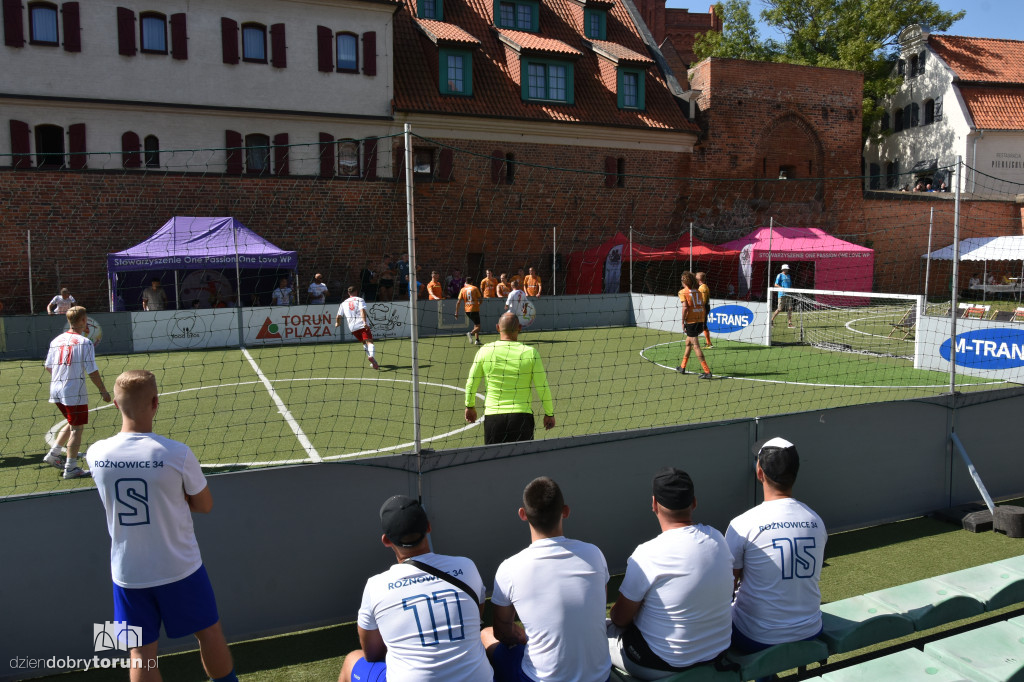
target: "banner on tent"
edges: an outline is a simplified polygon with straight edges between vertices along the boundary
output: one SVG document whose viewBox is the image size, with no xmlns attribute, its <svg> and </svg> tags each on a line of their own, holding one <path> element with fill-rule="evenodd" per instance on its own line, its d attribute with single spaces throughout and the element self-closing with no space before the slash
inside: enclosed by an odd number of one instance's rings
<svg viewBox="0 0 1024 682">
<path fill-rule="evenodd" d="M 982 320 L 959 319 L 957 323 L 957 333 L 955 351 L 956 373 L 961 374 L 1020 383 L 1024 383 L 1024 330 L 1021 326 Z M 918 334 L 921 340 L 917 345 L 921 353 L 916 365 L 921 368 L 949 372 L 952 343 L 951 343 L 948 317 L 927 317 L 922 317 Z"/>
</svg>

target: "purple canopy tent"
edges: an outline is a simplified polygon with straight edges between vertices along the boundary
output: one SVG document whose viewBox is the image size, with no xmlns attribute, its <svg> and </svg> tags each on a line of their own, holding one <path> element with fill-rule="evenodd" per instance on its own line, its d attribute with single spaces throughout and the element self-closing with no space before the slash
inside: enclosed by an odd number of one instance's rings
<svg viewBox="0 0 1024 682">
<path fill-rule="evenodd" d="M 237 304 L 241 306 L 241 268 L 271 268 L 297 270 L 297 252 L 281 250 L 233 218 L 229 217 L 173 217 L 149 238 L 123 251 L 108 254 L 108 281 L 111 297 L 111 310 L 113 310 L 118 273 L 162 268 L 174 270 L 177 290 L 177 273 L 181 270 L 195 270 L 235 268 Z"/>
</svg>

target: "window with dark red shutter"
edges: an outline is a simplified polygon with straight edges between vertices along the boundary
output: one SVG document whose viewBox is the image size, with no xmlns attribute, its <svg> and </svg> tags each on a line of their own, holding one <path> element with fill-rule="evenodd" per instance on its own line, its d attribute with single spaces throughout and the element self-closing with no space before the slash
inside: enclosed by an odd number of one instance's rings
<svg viewBox="0 0 1024 682">
<path fill-rule="evenodd" d="M 243 139 L 241 133 L 226 129 L 225 134 L 226 160 L 226 173 L 240 175 L 243 170 Z"/>
<path fill-rule="evenodd" d="M 605 177 L 604 181 L 605 187 L 615 187 L 617 182 L 616 172 L 617 170 L 617 159 L 614 157 L 605 157 Z"/>
<path fill-rule="evenodd" d="M 81 46 L 80 15 L 78 2 L 67 2 L 62 5 L 64 40 L 64 50 L 70 52 L 81 52 Z"/>
<path fill-rule="evenodd" d="M 3 12 L 5 45 L 13 47 L 23 47 L 25 43 L 24 32 L 24 23 L 21 0 L 3 0 L 2 6 Z"/>
<path fill-rule="evenodd" d="M 286 54 L 285 23 L 272 24 L 270 28 L 271 48 L 271 65 L 278 68 L 286 68 L 287 64 Z"/>
<path fill-rule="evenodd" d="M 177 13 L 170 16 L 171 38 L 171 53 L 173 59 L 180 60 L 187 60 L 188 54 L 187 21 L 185 13 Z"/>
<path fill-rule="evenodd" d="M 127 8 L 117 7 L 117 14 L 118 40 L 118 51 L 120 55 L 129 56 L 133 56 L 137 53 L 135 35 L 135 14 L 133 10 Z"/>
<path fill-rule="evenodd" d="M 445 148 L 440 150 L 438 170 L 438 176 L 440 180 L 449 181 L 453 179 L 453 150 Z"/>
<path fill-rule="evenodd" d="M 362 36 L 363 42 L 363 74 L 370 76 L 376 76 L 376 32 L 364 32 Z"/>
<path fill-rule="evenodd" d="M 223 63 L 230 64 L 239 64 L 238 30 L 238 26 L 237 22 L 229 18 L 221 18 L 221 24 L 222 46 L 222 57 Z"/>
<path fill-rule="evenodd" d="M 30 155 L 31 151 L 30 145 L 31 133 L 29 125 L 24 122 L 11 119 L 9 123 L 12 155 L 11 165 L 15 168 L 30 168 L 32 164 Z"/>
<path fill-rule="evenodd" d="M 363 143 L 365 164 L 364 177 L 367 180 L 373 180 L 377 179 L 377 156 L 378 138 L 367 138 Z"/>
<path fill-rule="evenodd" d="M 122 164 L 124 168 L 141 168 L 141 162 L 140 149 L 141 147 L 139 135 L 131 131 L 124 132 L 121 139 L 122 149 Z"/>
<path fill-rule="evenodd" d="M 334 140 L 333 136 L 327 133 L 319 133 L 320 149 L 320 173 L 321 177 L 329 178 L 334 176 Z"/>
<path fill-rule="evenodd" d="M 493 150 L 491 156 L 491 182 L 495 184 L 499 183 L 501 180 L 504 163 L 504 155 L 502 150 Z"/>
<path fill-rule="evenodd" d="M 317 42 L 318 70 L 322 72 L 333 72 L 335 68 L 333 51 L 334 45 L 333 37 L 334 33 L 330 28 L 322 26 L 317 26 Z"/>
<path fill-rule="evenodd" d="M 71 169 L 79 170 L 86 168 L 88 159 L 86 151 L 86 126 L 82 123 L 70 125 L 68 129 L 69 139 L 69 148 L 70 152 L 69 165 Z"/>
<path fill-rule="evenodd" d="M 274 136 L 273 140 L 274 150 L 274 174 L 281 176 L 289 175 L 290 171 L 289 166 L 289 136 L 286 132 Z"/>
</svg>

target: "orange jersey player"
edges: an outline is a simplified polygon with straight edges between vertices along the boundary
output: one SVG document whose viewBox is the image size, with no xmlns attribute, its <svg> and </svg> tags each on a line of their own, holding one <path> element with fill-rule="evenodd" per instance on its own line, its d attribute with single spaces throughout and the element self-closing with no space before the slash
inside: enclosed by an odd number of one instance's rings
<svg viewBox="0 0 1024 682">
<path fill-rule="evenodd" d="M 676 368 L 678 372 L 685 374 L 691 350 L 695 350 L 703 371 L 699 378 L 706 379 L 712 379 L 712 374 L 697 339 L 703 332 L 705 328 L 705 309 L 703 300 L 697 287 L 698 283 L 694 273 L 687 271 L 682 274 L 681 280 L 683 288 L 677 293 L 682 306 L 682 324 L 686 338 L 684 354 L 680 366 Z"/>
<path fill-rule="evenodd" d="M 500 276 L 500 280 L 496 287 L 496 293 L 498 298 L 505 299 L 511 291 L 511 287 L 508 282 L 506 273 L 502 273 Z"/>
<path fill-rule="evenodd" d="M 479 312 L 482 295 L 480 289 L 474 285 L 472 277 L 467 276 L 463 287 L 458 294 L 458 299 L 456 303 L 455 318 L 458 319 L 459 315 L 459 301 L 464 302 L 465 309 L 467 318 L 471 320 L 474 325 L 473 329 L 466 334 L 472 344 L 477 345 L 481 345 L 479 340 L 480 322 L 480 314 Z"/>
<path fill-rule="evenodd" d="M 531 267 L 528 274 L 524 279 L 525 290 L 528 296 L 533 297 L 538 297 L 541 295 L 542 285 L 541 279 L 536 274 L 535 269 Z"/>
<path fill-rule="evenodd" d="M 439 273 L 434 270 L 431 274 L 431 281 L 426 285 L 429 300 L 439 300 L 443 299 L 443 287 L 439 280 Z"/>
<path fill-rule="evenodd" d="M 495 298 L 498 296 L 496 291 L 498 280 L 494 278 L 493 274 L 491 270 L 486 270 L 486 277 L 480 282 L 480 286 L 484 298 Z"/>
<path fill-rule="evenodd" d="M 510 284 L 517 281 L 520 285 L 520 289 L 525 287 L 525 276 L 523 268 L 519 268 L 517 274 L 513 275 L 510 280 Z"/>
</svg>

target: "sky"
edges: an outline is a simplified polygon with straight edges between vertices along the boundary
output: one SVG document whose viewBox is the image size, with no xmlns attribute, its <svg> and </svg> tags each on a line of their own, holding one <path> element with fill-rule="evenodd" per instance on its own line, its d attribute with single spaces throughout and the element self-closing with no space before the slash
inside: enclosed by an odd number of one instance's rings
<svg viewBox="0 0 1024 682">
<path fill-rule="evenodd" d="M 961 36 L 1024 40 L 1024 0 L 936 0 L 943 10 L 951 11 L 966 10 L 966 16 L 954 24 L 944 33 Z M 689 9 L 692 13 L 707 12 L 712 2 L 705 0 L 667 0 L 668 7 Z M 763 6 L 763 0 L 750 0 L 751 13 L 758 19 Z M 758 25 L 762 38 L 780 36 L 771 34 L 764 25 Z"/>
</svg>

